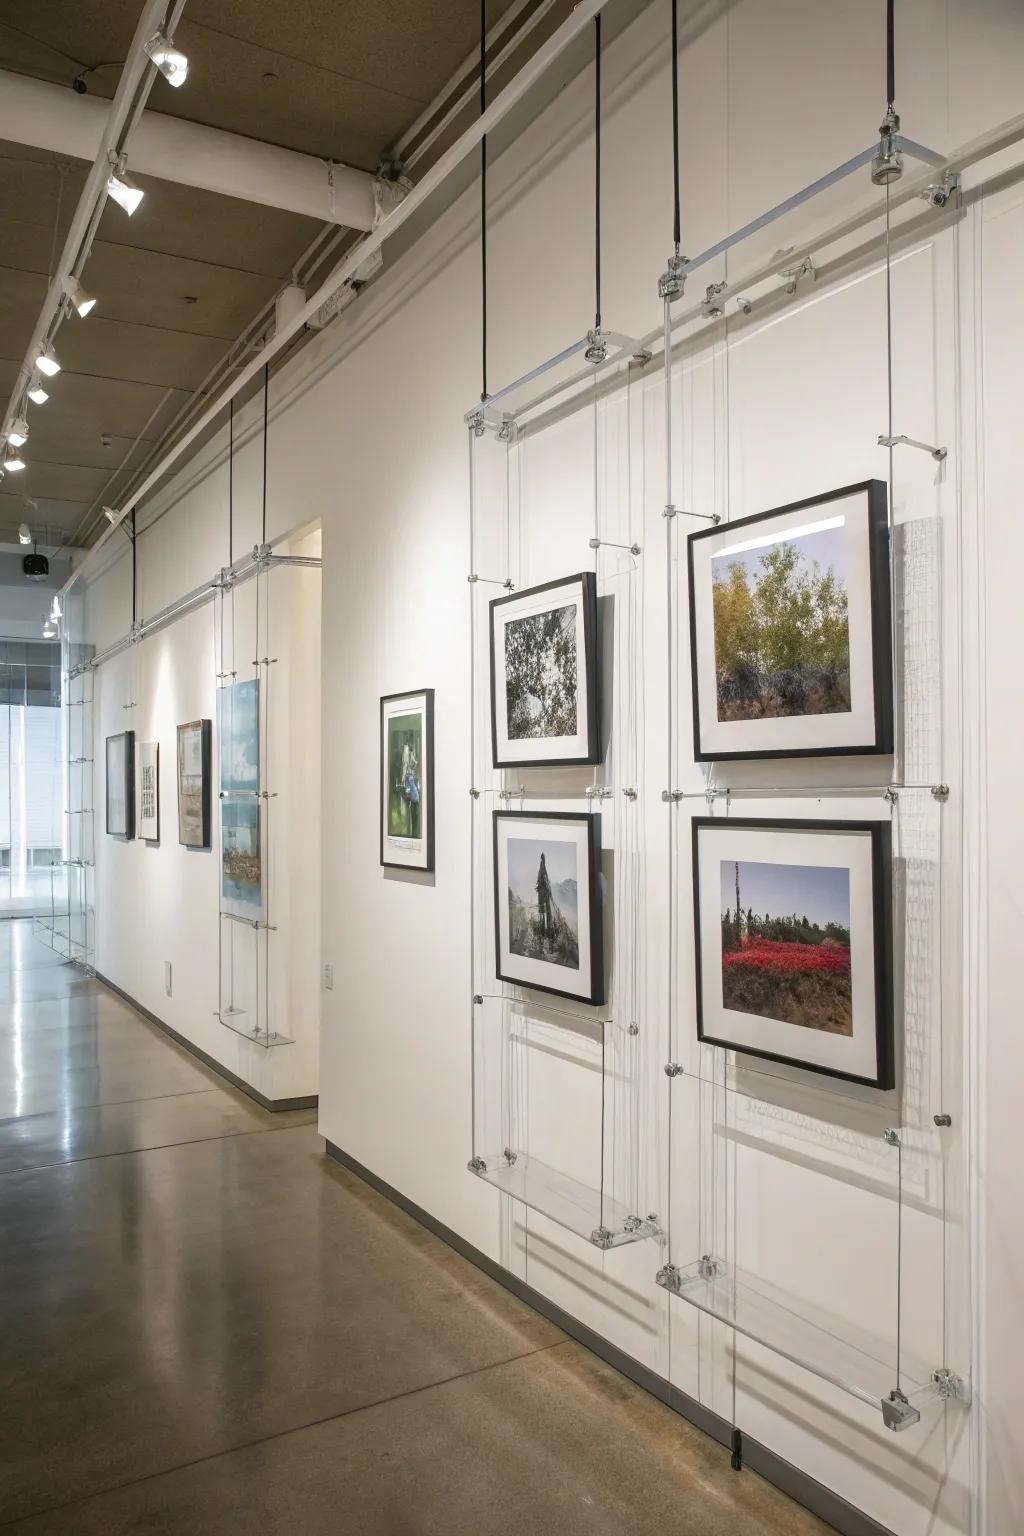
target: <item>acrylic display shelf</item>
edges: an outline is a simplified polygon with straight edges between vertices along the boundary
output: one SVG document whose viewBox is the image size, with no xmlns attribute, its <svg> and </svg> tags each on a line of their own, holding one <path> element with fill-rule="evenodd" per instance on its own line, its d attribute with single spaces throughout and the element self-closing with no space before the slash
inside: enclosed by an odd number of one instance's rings
<svg viewBox="0 0 1024 1536">
<path fill-rule="evenodd" d="M 510 1149 L 500 1154 L 473 1159 L 468 1165 L 470 1171 L 489 1184 L 601 1249 L 606 1250 L 658 1235 L 658 1226 L 630 1211 L 618 1201 L 549 1166 L 535 1157 Z"/>
</svg>

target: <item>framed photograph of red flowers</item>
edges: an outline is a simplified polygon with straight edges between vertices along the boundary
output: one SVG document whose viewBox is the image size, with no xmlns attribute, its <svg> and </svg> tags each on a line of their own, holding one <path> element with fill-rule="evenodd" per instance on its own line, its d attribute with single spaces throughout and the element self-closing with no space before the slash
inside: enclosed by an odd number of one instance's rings
<svg viewBox="0 0 1024 1536">
<path fill-rule="evenodd" d="M 890 824 L 882 821 L 779 820 L 703 817 L 692 822 L 698 1038 L 705 1042 L 881 1089 L 894 1087 Z"/>
</svg>

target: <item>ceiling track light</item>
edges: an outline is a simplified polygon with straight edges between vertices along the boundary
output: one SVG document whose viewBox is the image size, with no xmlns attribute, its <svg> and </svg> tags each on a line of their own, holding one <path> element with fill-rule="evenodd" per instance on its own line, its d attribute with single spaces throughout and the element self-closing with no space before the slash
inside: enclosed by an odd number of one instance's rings
<svg viewBox="0 0 1024 1536">
<path fill-rule="evenodd" d="M 42 632 L 44 639 L 56 639 L 58 636 L 58 627 L 56 622 L 52 617 L 44 622 Z"/>
<path fill-rule="evenodd" d="M 28 399 L 37 405 L 42 405 L 49 399 L 49 395 L 43 386 L 38 373 L 33 371 L 29 386 L 26 392 Z"/>
<path fill-rule="evenodd" d="M 96 305 L 96 298 L 85 291 L 77 278 L 70 274 L 66 274 L 61 282 L 66 296 L 70 304 L 80 317 L 85 318 Z"/>
<path fill-rule="evenodd" d="M 107 192 L 129 216 L 133 215 L 144 197 L 144 192 L 132 182 L 125 168 L 126 160 L 124 154 L 118 159 L 111 158 L 111 168 L 106 187 Z"/>
<path fill-rule="evenodd" d="M 62 607 L 59 594 L 54 593 L 52 600 L 50 617 L 51 621 L 58 621 L 62 616 Z"/>
<path fill-rule="evenodd" d="M 24 416 L 14 420 L 7 434 L 7 440 L 11 447 L 20 448 L 27 442 L 29 435 L 29 426 Z"/>
<path fill-rule="evenodd" d="M 162 31 L 155 34 L 144 46 L 145 52 L 171 86 L 177 88 L 185 83 L 188 72 L 188 57 L 174 46 L 173 41 Z"/>
<path fill-rule="evenodd" d="M 4 469 L 11 472 L 19 472 L 24 470 L 26 466 L 24 461 L 16 451 L 12 452 L 8 449 L 4 458 Z"/>
<path fill-rule="evenodd" d="M 27 523 L 20 523 L 18 532 L 19 542 L 23 545 L 28 545 L 32 543 L 32 538 L 31 531 Z"/>
<path fill-rule="evenodd" d="M 46 344 L 35 359 L 35 366 L 40 372 L 49 377 L 56 375 L 60 371 L 61 366 L 55 355 L 51 345 Z"/>
</svg>

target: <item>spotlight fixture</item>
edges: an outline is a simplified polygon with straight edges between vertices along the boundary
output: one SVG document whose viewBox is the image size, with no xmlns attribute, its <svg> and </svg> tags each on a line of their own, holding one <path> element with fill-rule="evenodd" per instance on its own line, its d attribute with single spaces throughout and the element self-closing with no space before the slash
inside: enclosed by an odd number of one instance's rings
<svg viewBox="0 0 1024 1536">
<path fill-rule="evenodd" d="M 102 510 L 105 517 L 112 526 L 116 526 L 118 522 L 118 515 L 114 508 L 104 506 Z"/>
<path fill-rule="evenodd" d="M 85 318 L 95 306 L 96 298 L 85 291 L 79 281 L 72 274 L 66 274 L 63 280 L 62 286 L 68 299 L 80 317 Z"/>
<path fill-rule="evenodd" d="M 188 59 L 163 32 L 157 32 L 145 45 L 145 52 L 163 75 L 171 86 L 177 88 L 185 83 L 188 72 Z"/>
<path fill-rule="evenodd" d="M 62 607 L 60 597 L 58 593 L 54 593 L 52 600 L 50 618 L 53 622 L 60 619 L 62 615 Z"/>
<path fill-rule="evenodd" d="M 19 472 L 25 469 L 25 462 L 16 451 L 12 452 L 9 447 L 4 459 L 4 469 L 11 472 Z"/>
<path fill-rule="evenodd" d="M 40 372 L 49 377 L 56 375 L 60 371 L 61 366 L 55 355 L 51 345 L 46 344 L 37 356 L 35 363 Z"/>
<path fill-rule="evenodd" d="M 132 182 L 124 168 L 124 158 L 112 164 L 106 187 L 107 192 L 124 210 L 129 216 L 133 215 L 144 197 L 144 192 Z"/>
<path fill-rule="evenodd" d="M 28 439 L 29 429 L 27 421 L 23 416 L 13 422 L 7 435 L 10 446 L 17 448 L 22 447 Z"/>
<path fill-rule="evenodd" d="M 32 543 L 32 536 L 29 526 L 24 522 L 20 524 L 18 532 L 19 542 L 23 545 L 28 545 Z"/>
<path fill-rule="evenodd" d="M 44 404 L 49 398 L 48 392 L 44 388 L 37 372 L 33 372 L 27 392 L 27 398 L 35 404 L 40 405 Z"/>
<path fill-rule="evenodd" d="M 58 626 L 54 619 L 50 618 L 45 621 L 43 625 L 42 634 L 44 639 L 56 639 L 58 636 Z"/>
</svg>

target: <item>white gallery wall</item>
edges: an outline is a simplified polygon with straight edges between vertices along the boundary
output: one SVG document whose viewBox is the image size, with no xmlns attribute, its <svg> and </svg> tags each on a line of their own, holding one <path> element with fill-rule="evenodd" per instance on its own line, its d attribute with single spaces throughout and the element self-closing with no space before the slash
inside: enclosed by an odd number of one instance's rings
<svg viewBox="0 0 1024 1536">
<path fill-rule="evenodd" d="M 283 1008 L 314 1013 L 319 960 L 334 966 L 334 989 L 321 995 L 320 1130 L 330 1141 L 588 1325 L 900 1536 L 1012 1531 L 1024 1493 L 1018 1410 L 1021 1179 L 1013 1141 L 1023 1077 L 1012 964 L 1020 907 L 1014 876 L 1024 850 L 1014 813 L 1020 754 L 1015 486 L 1016 377 L 1024 330 L 1015 296 L 1024 194 L 1008 186 L 920 229 L 892 251 L 893 430 L 949 447 L 947 462 L 897 450 L 893 499 L 901 783 L 924 785 L 899 797 L 901 1079 L 896 1093 L 841 1093 L 794 1070 L 723 1077 L 694 1040 L 688 819 L 704 802 L 665 807 L 664 789 L 701 790 L 690 737 L 682 520 L 666 535 L 665 394 L 658 370 L 631 370 L 628 383 L 524 439 L 507 469 L 491 441 L 479 450 L 477 575 L 528 585 L 594 566 L 593 529 L 643 547 L 637 562 L 603 549 L 596 558 L 616 669 L 602 831 L 613 918 L 613 999 L 638 1005 L 638 1124 L 632 1150 L 613 1145 L 611 1177 L 629 1177 L 671 1235 L 671 1262 L 697 1259 L 709 1234 L 815 1318 L 893 1357 L 900 1280 L 903 1361 L 916 1372 L 946 1366 L 972 1378 L 975 1406 L 927 1407 L 920 1425 L 893 1436 L 875 1408 L 698 1314 L 654 1284 L 667 1248 L 651 1239 L 605 1254 L 471 1177 L 473 990 L 486 975 L 486 873 L 468 790 L 486 766 L 486 674 L 471 676 L 470 575 L 470 458 L 463 415 L 480 393 L 478 194 L 474 188 L 342 318 L 271 379 L 266 535 L 274 541 L 318 519 L 323 529 L 322 677 L 300 664 L 288 729 L 308 753 L 322 728 L 322 808 L 293 827 L 307 841 L 292 865 L 293 928 L 323 938 L 295 954 Z M 873 247 L 678 352 L 672 384 L 673 499 L 734 518 L 889 471 L 885 262 L 876 224 Z M 685 24 L 681 74 L 684 250 L 691 255 L 869 144 L 883 110 L 883 8 L 848 0 L 741 1 L 700 10 Z M 537 118 L 491 172 L 489 387 L 498 387 L 584 334 L 592 319 L 592 77 L 583 75 Z M 118 845 L 97 835 L 97 968 L 249 1082 L 256 1070 L 212 1016 L 217 857 Z M 603 321 L 636 337 L 660 323 L 656 284 L 671 247 L 668 6 L 651 6 L 607 53 L 604 121 Z M 898 6 L 898 101 L 907 135 L 945 152 L 1021 111 L 1024 15 L 1010 0 Z M 163 823 L 173 819 L 173 723 L 213 712 L 213 617 L 206 608 L 99 669 L 96 741 L 120 727 L 134 697 L 137 740 L 161 740 Z M 412 876 L 378 866 L 379 696 L 425 686 L 436 695 L 436 873 Z M 141 514 L 139 602 L 144 617 L 226 564 L 227 436 L 222 431 Z M 591 1035 L 547 1021 L 531 1044 L 528 1115 L 532 1141 L 582 1180 L 600 1163 L 600 1094 Z M 800 787 L 877 784 L 878 763 L 734 765 L 722 783 L 791 789 L 791 799 L 745 799 L 748 815 L 888 815 L 870 793 L 809 800 Z M 864 173 L 813 211 L 769 229 L 692 280 L 687 300 L 873 196 Z M 235 412 L 234 555 L 260 538 L 260 401 Z M 89 589 L 87 637 L 100 648 L 128 625 L 124 559 Z M 311 1090 L 299 1046 L 270 1053 L 275 1097 Z M 163 996 L 163 947 L 173 937 L 183 992 Z M 883 1130 L 904 1128 L 902 1203 Z M 304 872 L 322 851 L 321 909 Z M 309 645 L 304 600 L 297 603 L 295 646 Z M 662 1068 L 672 1058 L 687 1070 L 670 1085 Z M 926 786 L 949 784 L 944 805 Z"/>
</svg>

